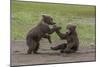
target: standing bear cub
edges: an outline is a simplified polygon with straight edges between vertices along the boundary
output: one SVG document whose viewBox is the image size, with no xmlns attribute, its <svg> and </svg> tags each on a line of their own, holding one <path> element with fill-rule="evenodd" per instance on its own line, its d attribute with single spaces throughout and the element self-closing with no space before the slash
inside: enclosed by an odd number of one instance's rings
<svg viewBox="0 0 100 67">
<path fill-rule="evenodd" d="M 58 28 L 50 28 L 49 25 L 53 25 L 56 23 L 53 22 L 53 18 L 51 16 L 43 15 L 42 14 L 42 18 L 39 24 L 35 27 L 30 30 L 27 35 L 26 40 L 28 48 L 27 53 L 27 54 L 31 54 L 32 53 L 36 54 L 39 52 L 37 52 L 39 48 L 40 43 L 39 43 L 42 37 L 43 38 L 47 38 L 51 44 L 51 40 L 49 34 L 52 34 L 56 29 L 60 29 Z"/>
</svg>

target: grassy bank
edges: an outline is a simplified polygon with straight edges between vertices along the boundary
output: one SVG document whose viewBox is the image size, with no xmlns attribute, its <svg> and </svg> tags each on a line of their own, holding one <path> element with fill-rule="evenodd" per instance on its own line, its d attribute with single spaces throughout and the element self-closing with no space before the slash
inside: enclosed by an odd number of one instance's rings
<svg viewBox="0 0 100 67">
<path fill-rule="evenodd" d="M 26 35 L 29 30 L 36 25 L 37 25 L 37 24 L 41 17 L 41 14 L 46 14 L 51 15 L 54 19 L 54 20 L 57 24 L 58 25 L 62 27 L 62 30 L 60 31 L 64 32 L 66 29 L 66 25 L 69 23 L 75 23 L 77 26 L 77 31 L 79 35 L 80 41 L 83 45 L 84 43 L 87 44 L 94 43 L 95 39 L 95 6 L 84 6 L 78 5 L 62 4 L 58 4 L 42 3 L 30 2 L 26 2 L 12 1 L 12 5 L 11 10 L 12 14 L 11 19 L 12 17 L 12 33 L 11 31 L 12 35 L 12 40 L 25 40 Z M 59 39 L 57 35 L 54 33 L 52 36 L 53 40 L 55 40 Z"/>
</svg>

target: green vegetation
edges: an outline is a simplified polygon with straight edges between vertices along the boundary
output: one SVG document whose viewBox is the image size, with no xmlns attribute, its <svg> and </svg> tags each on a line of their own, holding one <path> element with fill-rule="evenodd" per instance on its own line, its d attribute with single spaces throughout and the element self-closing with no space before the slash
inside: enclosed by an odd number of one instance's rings
<svg viewBox="0 0 100 67">
<path fill-rule="evenodd" d="M 60 31 L 65 32 L 66 30 L 66 25 L 69 23 L 73 23 L 77 25 L 77 29 L 79 36 L 81 44 L 87 44 L 94 43 L 95 41 L 95 6 L 85 6 L 77 5 L 63 4 L 59 4 L 43 3 L 29 2 L 25 2 L 15 1 L 16 0 L 12 1 L 12 5 L 11 9 L 12 15 L 12 24 L 11 22 L 12 26 L 12 40 L 25 40 L 26 35 L 29 30 L 37 24 L 41 17 L 41 14 L 47 14 L 53 17 L 55 22 L 58 23 L 56 24 L 62 27 L 62 30 Z M 59 39 L 57 35 L 54 33 L 52 36 L 53 39 L 55 40 Z"/>
</svg>

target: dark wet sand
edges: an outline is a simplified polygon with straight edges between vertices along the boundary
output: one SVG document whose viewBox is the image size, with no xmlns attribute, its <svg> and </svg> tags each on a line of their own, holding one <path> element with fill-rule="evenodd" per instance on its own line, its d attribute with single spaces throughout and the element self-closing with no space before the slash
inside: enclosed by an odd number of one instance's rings
<svg viewBox="0 0 100 67">
<path fill-rule="evenodd" d="M 50 50 L 50 47 L 53 45 L 43 42 L 45 43 L 41 43 L 40 49 L 37 51 L 41 54 L 34 54 L 28 55 L 26 54 L 27 50 L 27 47 L 25 41 L 12 41 L 11 44 L 11 66 L 22 65 L 33 65 L 31 64 L 35 65 L 38 64 L 42 64 L 57 63 L 63 63 L 67 62 L 65 63 L 72 62 L 76 62 L 91 61 L 95 61 L 96 60 L 95 57 L 95 48 L 91 47 L 93 48 L 89 47 L 81 47 L 83 48 L 80 47 L 78 51 L 76 53 L 68 54 L 62 54 L 58 52 L 60 51 L 56 51 Z"/>
</svg>

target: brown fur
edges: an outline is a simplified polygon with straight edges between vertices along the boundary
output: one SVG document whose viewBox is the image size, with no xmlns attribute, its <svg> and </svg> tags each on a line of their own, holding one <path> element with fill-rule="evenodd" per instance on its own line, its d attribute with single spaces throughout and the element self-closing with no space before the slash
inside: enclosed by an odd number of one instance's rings
<svg viewBox="0 0 100 67">
<path fill-rule="evenodd" d="M 59 50 L 60 48 L 62 54 L 63 53 L 72 53 L 77 51 L 79 46 L 79 41 L 76 30 L 76 26 L 71 24 L 70 23 L 67 27 L 68 32 L 64 33 L 66 34 L 61 33 L 58 29 L 56 32 L 60 38 L 66 40 L 67 42 L 68 43 L 64 43 L 59 45 L 55 47 L 51 47 L 51 49 L 55 50 Z"/>
<path fill-rule="evenodd" d="M 52 17 L 46 15 L 42 15 L 42 18 L 39 24 L 35 27 L 30 30 L 27 35 L 26 39 L 28 48 L 29 48 L 27 52 L 29 54 L 31 54 L 33 51 L 33 53 L 37 53 L 37 52 L 39 48 L 40 43 L 39 43 L 42 37 L 43 38 L 47 38 L 51 44 L 51 40 L 49 35 L 47 34 L 51 34 L 56 30 L 54 28 L 50 29 L 49 26 L 50 25 L 54 25 L 55 23 L 53 21 Z"/>
</svg>

